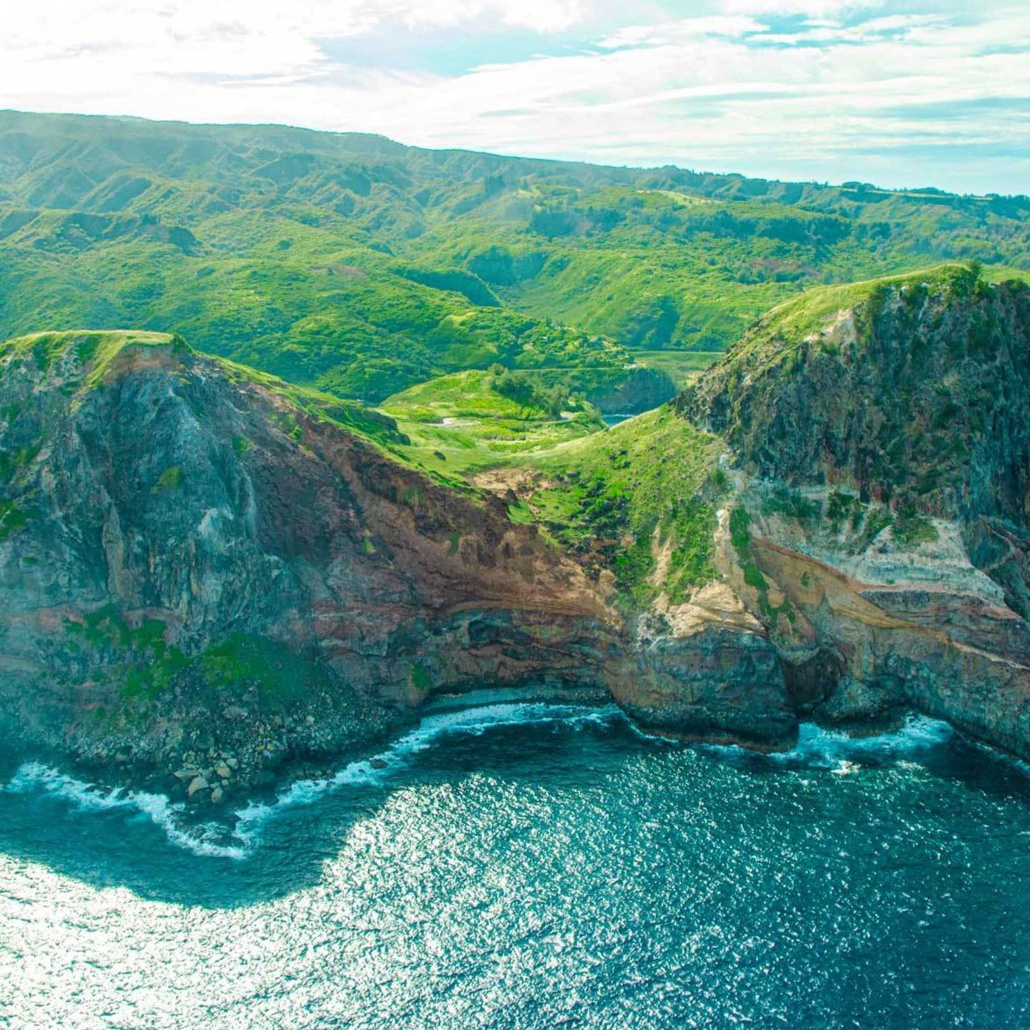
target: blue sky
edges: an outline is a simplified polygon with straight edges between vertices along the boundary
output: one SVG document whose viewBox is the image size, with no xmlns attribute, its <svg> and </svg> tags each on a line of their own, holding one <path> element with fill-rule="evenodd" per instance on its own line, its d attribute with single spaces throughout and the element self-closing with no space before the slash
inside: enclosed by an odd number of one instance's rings
<svg viewBox="0 0 1030 1030">
<path fill-rule="evenodd" d="M 625 164 L 678 164 L 689 168 L 818 181 L 864 180 L 892 186 L 933 185 L 962 192 L 1030 193 L 1030 3 L 1001 0 L 699 0 L 276 0 L 39 0 L 5 12 L 5 32 L 0 41 L 0 107 L 135 115 L 201 121 L 279 122 L 325 129 L 378 132 L 408 143 Z"/>
</svg>

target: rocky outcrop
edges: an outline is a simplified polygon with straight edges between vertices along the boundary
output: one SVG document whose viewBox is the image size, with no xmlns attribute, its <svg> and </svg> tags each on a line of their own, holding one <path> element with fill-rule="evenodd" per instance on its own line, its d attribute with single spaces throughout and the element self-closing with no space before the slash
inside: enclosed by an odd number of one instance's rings
<svg viewBox="0 0 1030 1030">
<path fill-rule="evenodd" d="M 861 724 L 912 707 L 949 721 L 984 741 L 1030 758 L 1030 577 L 1030 289 L 1020 282 L 989 286 L 974 269 L 951 266 L 907 277 L 816 292 L 765 316 L 719 366 L 679 399 L 679 410 L 727 439 L 738 475 L 722 521 L 720 570 L 767 630 L 780 656 L 793 705 L 800 715 L 834 723 Z"/>
<path fill-rule="evenodd" d="M 598 381 L 596 385 L 589 382 L 589 378 L 581 373 L 578 377 L 587 389 L 588 400 L 605 416 L 635 414 L 653 409 L 673 399 L 677 391 L 672 378 L 664 371 L 636 364 L 623 371 L 618 378 L 610 377 L 608 382 Z"/>
<path fill-rule="evenodd" d="M 690 417 L 723 434 L 745 472 L 794 486 L 826 483 L 854 489 L 864 500 L 911 503 L 932 514 L 970 519 L 985 516 L 1023 522 L 1030 513 L 1030 287 L 1020 281 L 990 286 L 972 271 L 954 265 L 920 275 L 873 283 L 845 309 L 832 308 L 799 323 L 790 304 L 759 321 L 736 349 L 682 398 L 681 405 Z"/>
<path fill-rule="evenodd" d="M 883 501 L 895 512 L 912 512 L 958 520 L 969 555 L 1004 588 L 1009 605 L 1026 617 L 1030 614 L 1027 571 L 1030 515 L 1030 287 L 1020 281 L 990 286 L 974 270 L 949 265 L 926 273 L 847 288 L 841 308 L 834 290 L 786 305 L 760 320 L 728 357 L 679 400 L 689 418 L 725 436 L 739 466 L 748 473 L 795 487 L 826 483 L 852 492 L 863 502 Z"/>
<path fill-rule="evenodd" d="M 664 460 L 661 450 L 611 445 L 619 481 L 565 482 L 574 500 L 605 517 L 562 550 L 551 534 L 508 514 L 522 473 L 476 487 L 432 478 L 405 463 L 400 430 L 385 416 L 193 352 L 178 338 L 120 333 L 47 334 L 8 343 L 0 356 L 0 733 L 205 802 L 214 802 L 294 768 L 362 748 L 435 706 L 470 698 L 614 700 L 644 728 L 667 735 L 772 748 L 789 746 L 803 717 L 848 727 L 893 719 L 912 707 L 947 720 L 979 739 L 1030 759 L 1030 495 L 1030 289 L 986 286 L 968 271 L 955 269 L 866 289 L 859 304 L 829 312 L 781 310 L 678 402 L 680 411 L 724 434 L 731 448 L 721 470 L 714 467 L 721 443 L 693 431 L 699 453 L 676 454 L 693 479 L 633 476 L 635 462 Z M 698 516 L 687 488 L 672 507 L 655 506 L 647 534 L 629 531 L 624 494 L 636 482 L 645 501 L 672 482 L 703 484 L 705 509 Z M 650 538 L 653 562 L 650 575 L 618 578 L 619 555 L 635 571 Z M 678 439 L 678 416 L 661 412 L 666 451 Z M 540 489 L 541 472 L 523 478 Z"/>
<path fill-rule="evenodd" d="M 786 706 L 782 681 L 762 679 L 776 661 L 758 625 L 669 641 L 639 641 L 614 613 L 603 590 L 532 525 L 513 525 L 501 498 L 466 494 L 431 480 L 388 455 L 398 431 L 389 420 L 195 354 L 173 337 L 96 333 L 30 338 L 7 345 L 0 382 L 0 442 L 4 457 L 0 538 L 0 694 L 3 726 L 24 743 L 46 746 L 135 775 L 174 781 L 193 800 L 229 796 L 232 790 L 270 778 L 291 760 L 314 761 L 364 745 L 415 717 L 426 700 L 481 688 L 516 687 L 526 699 L 543 690 L 593 701 L 607 685 L 652 726 L 781 742 L 793 733 L 793 719 L 780 717 L 774 733 L 762 725 L 762 705 Z M 731 687 L 742 680 L 762 687 L 749 702 Z"/>
<path fill-rule="evenodd" d="M 742 495 L 753 511 L 745 532 L 738 517 L 737 532 L 724 534 L 723 566 L 763 621 L 780 656 L 792 705 L 801 716 L 851 728 L 889 719 L 913 708 L 950 722 L 974 736 L 1022 756 L 1030 755 L 1030 624 L 1005 604 L 1002 589 L 972 565 L 962 546 L 960 526 L 941 519 L 932 523 L 935 537 L 898 544 L 887 527 L 866 545 L 858 531 L 835 528 L 812 516 L 803 521 L 780 514 L 763 515 L 754 493 Z"/>
<path fill-rule="evenodd" d="M 788 694 L 779 658 L 760 622 L 748 613 L 736 593 L 724 583 L 712 583 L 697 591 L 689 602 L 671 607 L 663 600 L 639 621 L 638 644 L 629 660 L 610 661 L 605 668 L 606 683 L 620 706 L 642 725 L 668 735 L 715 742 L 743 742 L 759 748 L 778 748 L 794 740 L 797 730 L 797 716 Z"/>
</svg>

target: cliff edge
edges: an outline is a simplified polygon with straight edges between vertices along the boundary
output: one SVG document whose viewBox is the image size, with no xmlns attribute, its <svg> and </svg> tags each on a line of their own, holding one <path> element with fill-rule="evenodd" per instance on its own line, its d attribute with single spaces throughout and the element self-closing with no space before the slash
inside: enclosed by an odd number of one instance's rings
<svg viewBox="0 0 1030 1030">
<path fill-rule="evenodd" d="M 363 748 L 416 718 L 427 701 L 492 689 L 516 700 L 616 701 L 637 723 L 662 734 L 770 748 L 790 746 L 802 718 L 853 728 L 891 720 L 914 708 L 947 720 L 979 739 L 1030 759 L 1030 287 L 986 284 L 969 269 L 950 266 L 896 279 L 814 291 L 768 314 L 725 358 L 671 406 L 464 482 L 419 469 L 399 425 L 386 415 L 193 351 L 178 337 L 128 332 L 42 334 L 8 342 L 0 350 L 0 730 L 17 743 L 103 768 L 107 775 L 215 802 L 289 771 Z"/>
</svg>

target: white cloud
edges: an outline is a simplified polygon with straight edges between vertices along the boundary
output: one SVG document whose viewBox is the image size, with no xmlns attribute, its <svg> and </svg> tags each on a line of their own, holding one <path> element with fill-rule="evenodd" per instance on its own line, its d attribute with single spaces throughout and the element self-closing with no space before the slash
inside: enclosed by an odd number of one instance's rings
<svg viewBox="0 0 1030 1030">
<path fill-rule="evenodd" d="M 698 17 L 651 25 L 629 26 L 620 29 L 603 40 L 599 45 L 607 50 L 634 46 L 663 45 L 685 40 L 713 38 L 732 38 L 763 31 L 764 26 L 751 17 L 717 16 Z"/>
<path fill-rule="evenodd" d="M 851 10 L 883 6 L 885 0 L 721 0 L 720 9 L 728 14 L 743 15 L 757 17 L 764 15 L 775 15 L 779 16 L 802 15 L 811 18 L 836 18 Z"/>
<path fill-rule="evenodd" d="M 406 23 L 413 26 L 453 26 L 491 16 L 499 20 L 503 25 L 547 33 L 565 30 L 583 21 L 586 15 L 586 5 L 578 0 L 524 0 L 514 3 L 503 0 L 417 0 L 401 0 L 398 6 Z"/>
<path fill-rule="evenodd" d="M 669 18 L 668 4 L 646 8 L 651 17 L 611 29 L 615 0 L 348 0 L 220 0 L 216 10 L 208 0 L 77 0 L 73 3 L 45 1 L 9 12 L 0 46 L 0 106 L 220 121 L 278 121 L 323 128 L 379 132 L 422 145 L 474 147 L 516 153 L 647 163 L 670 160 L 688 165 L 810 178 L 868 178 L 897 183 L 923 181 L 973 189 L 1030 190 L 1030 133 L 1020 101 L 1030 104 L 1030 10 L 1000 5 L 959 25 L 944 12 L 868 3 L 865 17 L 855 15 L 859 5 L 821 0 L 715 0 L 690 18 Z M 428 68 L 341 67 L 327 41 L 380 39 L 401 25 L 409 32 L 446 31 L 472 71 L 446 74 Z M 494 32 L 534 30 L 545 46 L 546 34 L 597 26 L 595 48 L 521 60 L 495 61 L 484 23 Z M 790 11 L 813 19 L 789 35 L 768 14 Z M 961 161 L 977 147 L 983 159 Z M 477 38 L 462 34 L 475 24 Z"/>
<path fill-rule="evenodd" d="M 287 48 L 282 60 L 294 59 L 300 44 L 310 48 L 313 40 L 350 37 L 397 24 L 415 28 L 450 28 L 491 19 L 499 26 L 526 28 L 543 33 L 562 31 L 582 21 L 588 14 L 587 0 L 287 0 L 163 0 L 43 0 L 6 9 L 0 51 L 47 55 L 71 54 L 81 50 L 96 49 L 154 53 L 163 45 L 183 50 L 211 45 L 231 45 L 231 40 L 276 41 Z"/>
</svg>

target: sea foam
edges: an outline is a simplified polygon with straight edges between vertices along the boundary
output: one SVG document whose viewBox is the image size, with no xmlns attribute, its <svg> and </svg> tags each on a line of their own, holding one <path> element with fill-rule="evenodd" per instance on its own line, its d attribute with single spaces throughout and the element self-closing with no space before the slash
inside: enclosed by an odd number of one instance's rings
<svg viewBox="0 0 1030 1030">
<path fill-rule="evenodd" d="M 105 790 L 37 762 L 24 763 L 4 789 L 11 793 L 45 795 L 56 799 L 83 813 L 123 810 L 162 829 L 169 843 L 197 855 L 239 861 L 248 858 L 260 846 L 263 828 L 272 819 L 290 809 L 315 804 L 326 795 L 339 789 L 385 786 L 409 765 L 414 757 L 450 736 L 479 736 L 502 726 L 611 724 L 614 720 L 633 726 L 616 706 L 591 707 L 545 703 L 504 703 L 441 712 L 425 716 L 416 728 L 401 736 L 378 754 L 348 764 L 330 777 L 295 781 L 269 802 L 251 802 L 233 812 L 230 820 L 194 823 L 186 805 L 160 794 L 121 789 Z M 913 714 L 898 731 L 855 737 L 807 723 L 800 727 L 798 743 L 791 750 L 758 757 L 781 768 L 819 769 L 845 776 L 868 765 L 878 766 L 895 761 L 913 760 L 946 743 L 955 731 L 946 723 Z M 698 750 L 733 760 L 756 760 L 755 753 L 730 745 L 695 745 Z"/>
<path fill-rule="evenodd" d="M 852 736 L 840 732 L 828 730 L 811 723 L 801 724 L 797 745 L 790 751 L 770 756 L 775 761 L 786 764 L 800 764 L 814 768 L 825 768 L 835 772 L 870 761 L 880 762 L 917 757 L 946 743 L 955 732 L 949 724 L 923 716 L 910 715 L 899 729 L 874 735 Z"/>
<path fill-rule="evenodd" d="M 15 794 L 41 794 L 61 800 L 77 811 L 98 813 L 121 809 L 146 818 L 164 832 L 169 842 L 197 855 L 236 859 L 245 857 L 245 849 L 237 845 L 223 843 L 225 827 L 215 822 L 191 824 L 185 819 L 186 807 L 183 803 L 173 803 L 166 795 L 116 788 L 108 791 L 36 762 L 27 762 L 22 765 L 4 789 Z"/>
<path fill-rule="evenodd" d="M 252 802 L 233 813 L 233 822 L 190 822 L 186 805 L 160 794 L 116 788 L 108 790 L 80 780 L 38 762 L 24 762 L 4 789 L 9 793 L 42 795 L 57 799 L 77 811 L 98 813 L 122 810 L 148 820 L 163 831 L 169 843 L 200 856 L 239 860 L 249 857 L 260 844 L 262 827 L 272 818 L 290 808 L 313 804 L 328 793 L 346 787 L 382 785 L 408 764 L 413 757 L 449 735 L 481 735 L 496 727 L 561 723 L 566 724 L 605 723 L 622 715 L 614 705 L 599 708 L 541 703 L 506 703 L 450 711 L 426 716 L 415 729 L 402 736 L 378 754 L 346 765 L 331 777 L 296 781 L 269 803 Z"/>
<path fill-rule="evenodd" d="M 945 744 L 956 732 L 948 723 L 912 713 L 900 728 L 879 734 L 856 736 L 823 728 L 813 723 L 801 723 L 797 743 L 789 750 L 761 755 L 760 759 L 781 767 L 824 770 L 844 775 L 854 772 L 866 765 L 881 766 L 892 762 L 916 759 Z M 755 753 L 734 745 L 698 745 L 699 750 L 736 760 L 757 758 Z"/>
<path fill-rule="evenodd" d="M 479 736 L 497 727 L 560 723 L 565 724 L 605 723 L 624 717 L 614 704 L 598 708 L 546 703 L 504 703 L 454 710 L 424 717 L 416 728 L 394 741 L 379 754 L 348 764 L 331 777 L 296 781 L 270 803 L 254 802 L 236 812 L 237 824 L 235 834 L 242 843 L 251 847 L 256 844 L 261 826 L 270 818 L 291 807 L 313 804 L 326 794 L 344 786 L 366 786 L 383 784 L 410 762 L 411 758 L 451 735 Z"/>
</svg>

